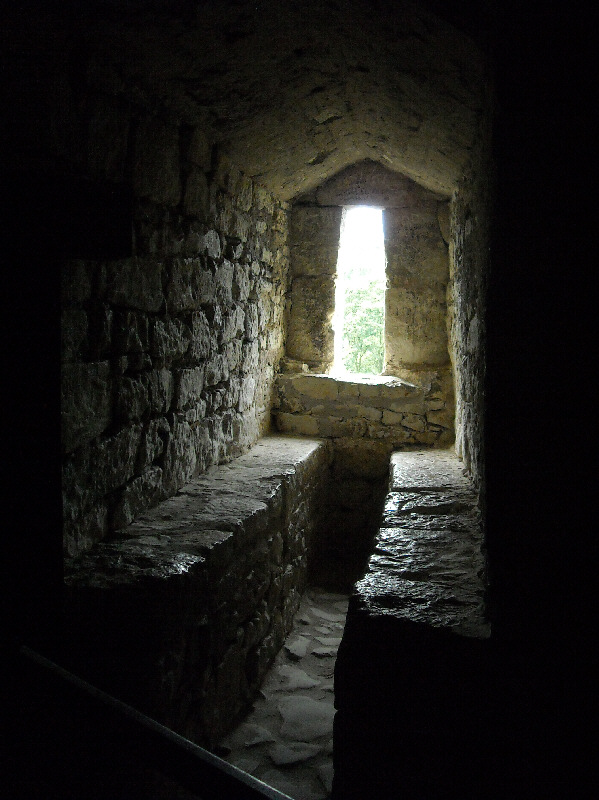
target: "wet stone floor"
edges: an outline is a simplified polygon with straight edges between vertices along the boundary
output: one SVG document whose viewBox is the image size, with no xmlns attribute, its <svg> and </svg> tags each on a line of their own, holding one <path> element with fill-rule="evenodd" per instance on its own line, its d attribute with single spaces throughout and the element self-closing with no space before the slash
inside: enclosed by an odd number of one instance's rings
<svg viewBox="0 0 599 800">
<path fill-rule="evenodd" d="M 333 773 L 333 728 L 334 706 L 333 678 L 335 661 L 344 626 L 349 596 L 312 588 L 305 592 L 291 632 L 267 676 L 252 710 L 240 725 L 220 743 L 219 755 L 239 768 L 297 800 L 326 800 L 330 798 Z"/>
</svg>

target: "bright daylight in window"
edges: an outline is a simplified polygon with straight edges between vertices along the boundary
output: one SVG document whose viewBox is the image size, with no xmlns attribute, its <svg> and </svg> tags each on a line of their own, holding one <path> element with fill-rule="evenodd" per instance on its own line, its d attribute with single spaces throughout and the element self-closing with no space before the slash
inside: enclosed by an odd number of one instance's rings
<svg viewBox="0 0 599 800">
<path fill-rule="evenodd" d="M 382 209 L 363 206 L 345 208 L 342 215 L 333 322 L 334 336 L 334 362 L 331 375 L 358 374 L 377 375 L 382 372 L 384 352 L 383 336 L 384 326 L 385 262 Z"/>
</svg>

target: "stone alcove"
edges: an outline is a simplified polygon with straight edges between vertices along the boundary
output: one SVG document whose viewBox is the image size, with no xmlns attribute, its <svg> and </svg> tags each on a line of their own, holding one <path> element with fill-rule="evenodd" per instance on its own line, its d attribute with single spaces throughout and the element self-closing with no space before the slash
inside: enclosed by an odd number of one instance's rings
<svg viewBox="0 0 599 800">
<path fill-rule="evenodd" d="M 449 198 L 421 187 L 418 183 L 373 161 L 365 160 L 342 170 L 314 190 L 298 196 L 290 209 L 290 280 L 286 358 L 283 363 L 284 374 L 278 378 L 279 408 L 276 417 L 280 430 L 322 436 L 356 435 L 400 446 L 405 444 L 448 445 L 453 439 L 454 391 L 448 328 L 450 294 L 449 233 Z M 333 359 L 333 317 L 338 249 L 343 208 L 358 205 L 382 207 L 386 258 L 385 324 L 384 334 L 385 360 L 381 379 L 346 378 L 342 380 L 293 378 L 293 373 L 329 374 Z"/>
</svg>

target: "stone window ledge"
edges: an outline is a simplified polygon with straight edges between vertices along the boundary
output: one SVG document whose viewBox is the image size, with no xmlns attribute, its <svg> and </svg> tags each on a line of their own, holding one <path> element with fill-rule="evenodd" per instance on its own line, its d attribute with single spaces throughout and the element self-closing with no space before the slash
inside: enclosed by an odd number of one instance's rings
<svg viewBox="0 0 599 800">
<path fill-rule="evenodd" d="M 338 376 L 304 373 L 282 373 L 277 376 L 273 414 L 276 427 L 280 432 L 326 438 L 349 437 L 375 439 L 397 447 L 414 444 L 448 446 L 453 440 L 453 406 L 446 401 L 445 386 L 433 384 L 418 386 L 396 377 L 387 375 L 375 376 L 356 375 Z"/>
</svg>

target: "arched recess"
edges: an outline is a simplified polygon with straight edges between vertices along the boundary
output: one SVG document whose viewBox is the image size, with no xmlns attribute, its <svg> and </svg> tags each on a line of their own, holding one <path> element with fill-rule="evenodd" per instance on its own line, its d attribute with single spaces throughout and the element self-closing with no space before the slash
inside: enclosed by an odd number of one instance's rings
<svg viewBox="0 0 599 800">
<path fill-rule="evenodd" d="M 383 375 L 409 382 L 419 389 L 419 400 L 401 406 L 390 397 L 390 407 L 381 406 L 379 419 L 374 408 L 352 409 L 351 415 L 368 419 L 364 432 L 355 424 L 355 434 L 402 444 L 447 444 L 453 440 L 454 384 L 448 332 L 448 289 L 450 278 L 448 238 L 449 198 L 424 188 L 405 176 L 387 169 L 376 162 L 365 160 L 343 170 L 316 189 L 297 198 L 290 211 L 290 282 L 287 347 L 284 369 L 291 373 L 329 374 L 333 360 L 333 332 L 331 323 L 334 310 L 336 269 L 342 210 L 346 206 L 369 205 L 383 208 L 386 262 L 385 325 L 385 360 Z M 284 418 L 283 426 L 292 429 L 296 420 Z M 324 433 L 319 426 L 315 433 Z"/>
</svg>

